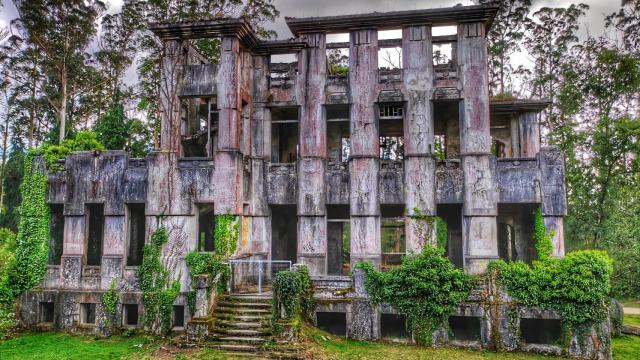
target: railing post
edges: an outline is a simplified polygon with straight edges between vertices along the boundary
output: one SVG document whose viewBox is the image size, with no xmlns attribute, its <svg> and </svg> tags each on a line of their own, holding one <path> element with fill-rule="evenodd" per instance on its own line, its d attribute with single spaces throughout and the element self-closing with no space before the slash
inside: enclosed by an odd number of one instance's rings
<svg viewBox="0 0 640 360">
<path fill-rule="evenodd" d="M 260 261 L 258 261 L 259 269 L 258 286 L 258 293 L 261 294 L 262 292 L 262 262 Z"/>
</svg>

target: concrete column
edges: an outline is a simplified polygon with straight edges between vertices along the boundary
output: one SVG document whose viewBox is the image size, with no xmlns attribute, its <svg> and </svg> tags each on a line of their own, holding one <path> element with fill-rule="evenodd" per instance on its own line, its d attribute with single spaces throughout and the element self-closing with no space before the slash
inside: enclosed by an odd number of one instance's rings
<svg viewBox="0 0 640 360">
<path fill-rule="evenodd" d="M 540 130 L 539 117 L 538 113 L 532 112 L 519 114 L 519 132 L 521 155 L 523 157 L 535 157 L 538 153 L 540 149 Z"/>
<path fill-rule="evenodd" d="M 545 226 L 549 231 L 553 231 L 554 236 L 552 237 L 553 249 L 552 255 L 560 258 L 564 257 L 564 217 L 567 213 L 566 191 L 565 184 L 565 176 L 564 155 L 557 147 L 544 147 L 537 153 L 541 174 L 541 180 L 542 201 L 541 208 Z"/>
<path fill-rule="evenodd" d="M 239 39 L 234 36 L 222 37 L 220 56 L 216 81 L 217 99 L 219 111 L 218 150 L 239 150 L 241 120 L 240 122 L 241 111 L 239 91 L 240 65 L 239 49 L 240 47 Z"/>
<path fill-rule="evenodd" d="M 353 266 L 361 261 L 368 261 L 379 267 L 381 260 L 379 187 L 378 183 L 379 171 L 379 135 L 374 104 L 377 98 L 378 88 L 377 74 L 378 68 L 378 47 L 377 30 L 364 30 L 355 30 L 350 33 L 350 65 L 349 80 L 350 102 L 351 154 L 349 166 L 350 176 L 350 196 L 351 262 Z"/>
<path fill-rule="evenodd" d="M 510 117 L 511 142 L 511 146 L 512 150 L 511 157 L 517 158 L 521 157 L 520 152 L 520 139 L 519 120 L 518 116 L 514 114 L 511 114 Z"/>
<path fill-rule="evenodd" d="M 406 250 L 419 252 L 425 244 L 435 244 L 435 227 L 433 222 L 415 216 L 419 215 L 436 216 L 436 190 L 435 177 L 436 165 L 434 141 L 434 126 L 432 97 L 433 89 L 433 70 L 431 32 L 431 26 L 422 25 L 405 27 L 403 31 L 403 60 L 404 82 L 406 101 L 406 113 L 404 130 L 405 148 L 405 154 L 404 167 L 405 171 L 406 231 Z"/>
<path fill-rule="evenodd" d="M 180 130 L 181 124 L 181 102 L 179 96 L 181 91 L 184 74 L 185 57 L 183 53 L 183 46 L 182 41 L 176 40 L 165 40 L 163 44 L 163 49 L 164 53 L 161 62 L 161 73 L 159 99 L 159 104 L 161 120 L 161 129 L 160 148 L 164 151 L 172 151 L 180 154 L 181 150 L 181 134 Z"/>
<path fill-rule="evenodd" d="M 324 33 L 303 34 L 302 39 L 307 42 L 309 47 L 299 52 L 297 86 L 296 96 L 300 105 L 299 120 L 299 150 L 298 173 L 298 241 L 297 258 L 299 263 L 307 264 L 311 275 L 327 275 L 327 244 L 325 183 L 324 178 L 326 166 L 326 124 L 324 112 L 326 71 L 326 37 Z"/>
<path fill-rule="evenodd" d="M 464 23 L 458 25 L 458 59 L 461 71 L 462 99 L 460 106 L 461 153 L 464 182 L 463 221 L 463 241 L 465 245 L 464 261 L 466 271 L 473 274 L 484 272 L 489 261 L 498 258 L 497 223 L 497 190 L 494 171 L 495 165 L 490 152 L 489 96 L 488 89 L 487 47 L 484 23 Z"/>
</svg>

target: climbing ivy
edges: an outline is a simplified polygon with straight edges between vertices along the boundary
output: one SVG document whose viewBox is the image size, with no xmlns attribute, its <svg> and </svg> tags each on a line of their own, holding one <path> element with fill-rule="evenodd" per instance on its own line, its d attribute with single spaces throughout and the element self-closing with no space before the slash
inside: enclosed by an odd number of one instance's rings
<svg viewBox="0 0 640 360">
<path fill-rule="evenodd" d="M 239 237 L 239 221 L 237 216 L 229 214 L 225 214 L 223 215 L 217 215 L 215 219 L 214 240 L 214 246 L 216 255 L 220 258 L 227 258 L 233 255 L 237 249 L 237 244 Z"/>
<path fill-rule="evenodd" d="M 437 247 L 444 250 L 446 249 L 448 236 L 447 223 L 440 217 L 426 214 L 418 207 L 413 208 L 413 213 L 410 217 L 422 223 L 423 224 L 418 224 L 418 230 L 423 238 L 430 238 L 433 231 L 433 227 L 435 226 Z"/>
<path fill-rule="evenodd" d="M 210 292 L 214 281 L 218 274 L 220 274 L 216 287 L 217 294 L 225 291 L 230 277 L 230 267 L 222 261 L 216 254 L 192 251 L 187 256 L 185 260 L 189 270 L 191 282 L 193 284 L 197 275 L 205 274 L 209 275 L 209 290 Z M 195 290 L 191 290 L 187 295 L 188 304 L 191 312 L 195 312 Z"/>
<path fill-rule="evenodd" d="M 160 258 L 162 247 L 168 240 L 168 235 L 166 229 L 161 225 L 152 235 L 149 242 L 144 246 L 142 264 L 138 267 L 137 272 L 141 290 L 144 308 L 144 324 L 146 328 L 154 332 L 168 333 L 171 329 L 171 316 L 173 308 L 173 304 L 180 291 L 180 282 L 177 280 L 172 281 L 170 274 L 161 263 Z"/>
<path fill-rule="evenodd" d="M 272 314 L 272 327 L 275 333 L 279 333 L 280 327 L 279 322 L 284 321 L 291 322 L 295 326 L 299 326 L 302 320 L 309 320 L 314 312 L 315 304 L 313 298 L 313 289 L 307 266 L 301 266 L 293 271 L 281 271 L 276 274 L 272 282 L 273 299 Z"/>
<path fill-rule="evenodd" d="M 406 256 L 403 260 L 402 265 L 387 272 L 378 272 L 370 263 L 362 262 L 356 265 L 356 269 L 363 269 L 366 275 L 365 285 L 370 301 L 374 304 L 384 303 L 392 305 L 401 313 L 405 315 L 416 341 L 423 343 L 429 343 L 433 332 L 438 326 L 444 323 L 449 315 L 455 310 L 455 306 L 466 299 L 473 285 L 473 279 L 461 269 L 457 269 L 444 254 L 444 250 L 427 244 L 420 253 Z"/>
<path fill-rule="evenodd" d="M 600 321 L 607 316 L 610 288 L 610 277 L 612 270 L 612 261 L 605 252 L 592 250 L 570 252 L 564 259 L 551 258 L 552 248 L 551 238 L 553 234 L 548 232 L 544 226 L 541 212 L 539 208 L 535 215 L 534 236 L 538 259 L 529 265 L 521 261 L 506 262 L 502 260 L 491 262 L 489 266 L 489 271 L 496 276 L 512 297 L 524 305 L 556 310 L 568 325 L 581 328 Z"/>
<path fill-rule="evenodd" d="M 554 236 L 553 231 L 548 232 L 544 225 L 541 209 L 542 208 L 538 208 L 535 213 L 534 226 L 534 232 L 533 236 L 536 250 L 539 260 L 543 261 L 549 259 L 553 251 L 552 237 Z"/>
<path fill-rule="evenodd" d="M 116 279 L 114 278 L 111 282 L 109 290 L 103 295 L 102 301 L 105 312 L 105 327 L 109 328 L 116 325 L 117 305 L 120 300 L 120 295 L 116 289 Z"/>
</svg>

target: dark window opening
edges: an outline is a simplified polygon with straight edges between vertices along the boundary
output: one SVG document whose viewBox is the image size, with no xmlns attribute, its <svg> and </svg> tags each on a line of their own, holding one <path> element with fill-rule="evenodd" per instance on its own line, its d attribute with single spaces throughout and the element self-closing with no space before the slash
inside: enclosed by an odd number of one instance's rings
<svg viewBox="0 0 640 360">
<path fill-rule="evenodd" d="M 348 275 L 350 272 L 350 224 L 349 205 L 327 205 L 327 238 L 328 242 L 327 257 L 328 275 Z"/>
<path fill-rule="evenodd" d="M 404 109 L 403 105 L 399 104 L 388 104 L 384 105 L 381 105 L 379 113 L 380 119 L 399 119 L 399 120 L 403 119 Z"/>
<path fill-rule="evenodd" d="M 53 323 L 54 321 L 54 303 L 52 302 L 41 302 L 39 303 L 40 307 L 40 322 L 45 323 Z"/>
<path fill-rule="evenodd" d="M 295 264 L 297 257 L 297 210 L 296 205 L 271 205 L 272 227 L 272 242 L 271 246 L 272 256 L 272 260 L 288 260 Z"/>
<path fill-rule="evenodd" d="M 138 325 L 139 317 L 139 308 L 138 304 L 123 304 L 123 312 L 124 325 L 129 326 L 136 326 Z"/>
<path fill-rule="evenodd" d="M 50 228 L 49 227 L 50 235 L 49 243 L 48 262 L 49 265 L 60 265 L 63 249 L 64 227 L 65 218 L 63 212 L 64 204 L 50 204 L 51 215 Z"/>
<path fill-rule="evenodd" d="M 401 265 L 402 257 L 406 254 L 406 242 L 404 216 L 404 205 L 381 205 L 381 238 L 382 260 L 382 266 L 384 270 L 390 267 Z"/>
<path fill-rule="evenodd" d="M 281 108 L 271 108 L 272 126 L 272 144 L 271 163 L 295 163 L 298 157 L 299 145 L 298 107 L 283 107 Z"/>
<path fill-rule="evenodd" d="M 202 252 L 211 252 L 215 251 L 214 232 L 215 234 L 215 217 L 213 209 L 213 205 L 200 204 L 198 207 L 198 250 Z"/>
<path fill-rule="evenodd" d="M 460 152 L 460 124 L 459 109 L 460 101 L 455 100 L 453 101 L 434 101 L 433 105 L 435 144 L 434 152 L 438 160 L 453 159 L 459 158 Z"/>
<path fill-rule="evenodd" d="M 404 136 L 403 121 L 404 109 L 402 104 L 384 104 L 379 106 L 379 130 L 380 152 L 380 159 L 390 161 L 401 161 L 404 157 Z"/>
<path fill-rule="evenodd" d="M 520 331 L 525 342 L 529 344 L 552 344 L 550 345 L 559 344 L 562 340 L 562 324 L 561 320 L 555 319 L 543 319 L 521 318 L 520 321 Z"/>
<path fill-rule="evenodd" d="M 82 303 L 81 306 L 80 317 L 82 325 L 83 324 L 95 324 L 96 320 L 96 304 L 94 303 Z"/>
<path fill-rule="evenodd" d="M 468 341 L 475 341 L 480 340 L 481 331 L 480 322 L 480 317 L 462 316 L 449 316 L 449 327 L 452 335 L 455 340 Z"/>
<path fill-rule="evenodd" d="M 380 325 L 382 337 L 391 338 L 407 338 L 406 320 L 406 316 L 399 314 L 381 314 L 381 321 Z"/>
<path fill-rule="evenodd" d="M 498 158 L 504 158 L 506 157 L 506 153 L 505 151 L 506 147 L 505 143 L 499 140 L 495 139 L 492 140 L 491 149 L 491 153 Z"/>
<path fill-rule="evenodd" d="M 327 123 L 327 150 L 329 162 L 335 163 L 340 162 L 347 163 L 350 155 L 350 144 L 349 123 L 347 119 L 346 121 L 333 121 Z"/>
<path fill-rule="evenodd" d="M 538 206 L 537 204 L 498 204 L 497 231 L 498 229 L 498 253 L 501 259 L 509 261 L 521 260 L 530 264 L 537 256 L 533 239 L 533 234 L 535 211 Z"/>
<path fill-rule="evenodd" d="M 463 268 L 463 254 L 462 231 L 462 204 L 439 204 L 437 207 L 437 214 L 447 225 L 447 243 L 445 247 L 446 255 L 455 266 L 459 268 Z"/>
<path fill-rule="evenodd" d="M 129 239 L 127 257 L 127 266 L 137 266 L 141 265 L 144 245 L 145 243 L 145 224 L 146 220 L 145 213 L 145 204 L 128 204 L 129 226 Z"/>
<path fill-rule="evenodd" d="M 331 334 L 339 336 L 346 336 L 346 313 L 334 312 L 316 312 L 316 318 L 317 326 L 321 329 Z"/>
<path fill-rule="evenodd" d="M 183 99 L 182 103 L 181 114 L 182 123 L 181 127 L 183 155 L 185 157 L 209 157 L 213 156 L 213 152 L 217 147 L 219 114 L 217 107 L 217 102 L 215 97 L 211 98 L 195 98 Z"/>
<path fill-rule="evenodd" d="M 181 305 L 174 305 L 173 308 L 173 327 L 184 327 L 185 313 L 185 306 Z"/>
<path fill-rule="evenodd" d="M 103 204 L 87 204 L 87 210 L 89 219 L 88 224 L 87 258 L 86 265 L 91 266 L 100 266 L 103 248 L 104 224 L 104 211 Z"/>
</svg>

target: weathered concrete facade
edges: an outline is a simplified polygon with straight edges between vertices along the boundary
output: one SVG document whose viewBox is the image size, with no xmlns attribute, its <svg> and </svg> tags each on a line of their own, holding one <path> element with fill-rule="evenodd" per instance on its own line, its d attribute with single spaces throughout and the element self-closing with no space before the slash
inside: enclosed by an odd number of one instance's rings
<svg viewBox="0 0 640 360">
<path fill-rule="evenodd" d="M 41 289 L 23 297 L 22 318 L 27 324 L 52 323 L 56 328 L 100 330 L 102 307 L 97 305 L 95 327 L 88 324 L 83 304 L 99 303 L 114 278 L 123 297 L 121 309 L 124 326 L 134 326 L 132 311 L 141 319 L 142 309 L 135 271 L 142 245 L 161 224 L 168 229 L 169 241 L 163 250 L 162 261 L 183 286 L 176 305 L 186 325 L 191 318 L 184 295 L 192 288 L 184 258 L 191 250 L 211 251 L 201 238 L 203 224 L 213 215 L 232 214 L 240 219 L 237 259 L 286 260 L 307 265 L 318 287 L 319 312 L 345 312 L 346 335 L 357 338 L 382 337 L 382 315 L 393 310 L 370 306 L 362 284 L 348 276 L 352 264 L 366 260 L 384 269 L 397 263 L 401 255 L 435 242 L 435 228 L 425 218 L 440 216 L 448 226 L 447 254 L 456 265 L 473 274 L 482 273 L 489 261 L 500 258 L 531 261 L 535 255 L 531 240 L 533 212 L 541 206 L 546 226 L 554 230 L 554 256 L 564 257 L 563 219 L 566 209 L 563 154 L 555 148 L 541 146 L 538 113 L 549 104 L 540 100 L 491 101 L 488 92 L 487 48 L 486 35 L 496 8 L 473 6 L 415 11 L 286 20 L 296 39 L 284 41 L 259 41 L 245 20 L 232 19 L 151 26 L 164 45 L 160 88 L 161 132 L 160 148 L 140 160 L 120 151 L 74 153 L 65 160 L 65 171 L 49 175 L 48 202 L 63 209 L 62 251 L 59 260 L 53 258 Z M 202 37 L 220 40 L 220 57 L 216 64 L 208 63 L 192 49 L 189 42 Z M 348 71 L 334 73 L 327 53 L 348 48 Z M 380 51 L 397 48 L 403 58 L 396 68 L 384 68 L 379 65 Z M 435 46 L 450 47 L 447 63 L 435 62 Z M 272 56 L 284 54 L 297 58 L 293 63 L 272 62 Z M 329 36 L 338 33 L 348 34 L 349 43 L 329 42 Z M 92 235 L 98 213 L 104 214 L 99 237 Z M 396 38 L 379 38 L 385 30 L 397 30 Z M 527 349 L 518 339 L 505 349 Z M 450 35 L 433 35 L 440 32 L 448 26 Z M 473 300 L 458 311 L 474 307 Z"/>
</svg>

